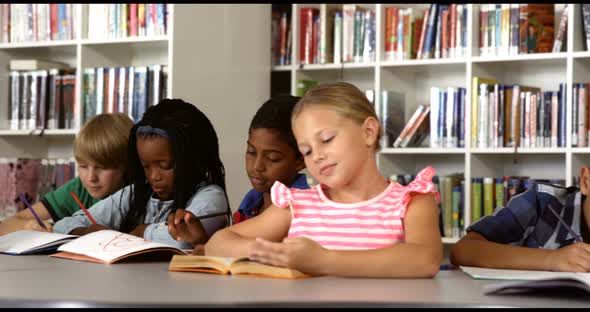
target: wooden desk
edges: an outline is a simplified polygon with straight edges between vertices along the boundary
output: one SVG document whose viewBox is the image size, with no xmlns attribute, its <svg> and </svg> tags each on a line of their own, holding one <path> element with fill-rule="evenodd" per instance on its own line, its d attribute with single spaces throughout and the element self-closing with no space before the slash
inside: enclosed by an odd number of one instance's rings
<svg viewBox="0 0 590 312">
<path fill-rule="evenodd" d="M 473 280 L 460 271 L 442 271 L 433 279 L 360 279 L 329 277 L 321 277 L 298 280 L 288 280 L 167 271 L 168 262 L 142 262 L 107 265 L 46 257 L 46 255 L 22 256 L 0 255 L 0 307 L 204 307 L 208 306 L 223 307 L 423 307 L 590 307 L 590 296 L 547 297 L 538 295 L 484 296 L 482 286 L 490 281 Z"/>
</svg>

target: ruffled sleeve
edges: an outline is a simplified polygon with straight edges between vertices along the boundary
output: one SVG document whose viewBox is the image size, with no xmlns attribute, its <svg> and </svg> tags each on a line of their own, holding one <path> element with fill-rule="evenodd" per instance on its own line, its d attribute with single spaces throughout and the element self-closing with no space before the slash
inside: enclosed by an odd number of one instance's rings
<svg viewBox="0 0 590 312">
<path fill-rule="evenodd" d="M 408 205 L 412 197 L 412 193 L 429 194 L 429 193 L 435 196 L 436 203 L 440 203 L 440 195 L 431 179 L 435 176 L 435 170 L 432 166 L 428 166 L 418 173 L 413 181 L 404 187 L 404 193 L 402 203 L 404 210 L 402 214 L 404 217 Z"/>
<path fill-rule="evenodd" d="M 289 206 L 293 199 L 292 192 L 291 194 L 291 189 L 286 186 L 279 181 L 275 181 L 275 182 L 271 188 L 271 200 L 274 205 L 278 207 L 284 208 Z"/>
</svg>

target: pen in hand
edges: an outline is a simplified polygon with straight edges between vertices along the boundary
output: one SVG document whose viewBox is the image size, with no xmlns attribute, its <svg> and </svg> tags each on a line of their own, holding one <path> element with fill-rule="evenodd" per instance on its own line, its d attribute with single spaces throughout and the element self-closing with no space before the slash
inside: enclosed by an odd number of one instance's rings
<svg viewBox="0 0 590 312">
<path fill-rule="evenodd" d="M 574 238 L 576 242 L 583 242 L 583 241 L 580 236 L 575 233 L 571 228 L 559 215 L 552 207 L 552 205 L 548 203 L 547 207 L 557 218 L 558 220 L 573 237 Z"/>
<path fill-rule="evenodd" d="M 18 193 L 18 195 L 20 199 L 31 212 L 34 217 L 39 224 L 41 226 L 45 229 L 48 230 L 48 229 L 40 218 L 34 210 L 30 204 L 22 193 Z"/>
</svg>

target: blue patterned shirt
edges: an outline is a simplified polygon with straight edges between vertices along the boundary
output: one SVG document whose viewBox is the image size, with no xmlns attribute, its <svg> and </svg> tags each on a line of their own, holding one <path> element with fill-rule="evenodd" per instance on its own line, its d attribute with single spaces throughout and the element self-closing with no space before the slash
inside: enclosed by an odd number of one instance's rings
<svg viewBox="0 0 590 312">
<path fill-rule="evenodd" d="M 584 222 L 581 200 L 581 193 L 577 187 L 563 187 L 547 184 L 535 183 L 529 190 L 511 198 L 506 207 L 498 207 L 491 216 L 486 216 L 470 226 L 467 231 L 475 231 L 489 240 L 497 243 L 536 248 L 557 249 L 575 242 L 569 231 L 561 224 L 557 218 L 548 208 L 549 204 L 553 209 L 571 228 L 575 233 L 581 237 L 582 222 Z"/>
</svg>

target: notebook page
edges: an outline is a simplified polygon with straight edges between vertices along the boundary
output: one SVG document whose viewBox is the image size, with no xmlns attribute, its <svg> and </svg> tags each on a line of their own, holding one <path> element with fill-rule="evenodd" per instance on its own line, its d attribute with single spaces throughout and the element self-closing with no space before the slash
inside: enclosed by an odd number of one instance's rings
<svg viewBox="0 0 590 312">
<path fill-rule="evenodd" d="M 58 244 L 65 239 L 73 239 L 79 236 L 73 235 L 63 234 L 48 232 L 44 232 L 28 230 L 20 230 L 0 236 L 0 253 L 18 254 L 54 244 Z"/>
</svg>

